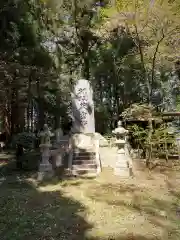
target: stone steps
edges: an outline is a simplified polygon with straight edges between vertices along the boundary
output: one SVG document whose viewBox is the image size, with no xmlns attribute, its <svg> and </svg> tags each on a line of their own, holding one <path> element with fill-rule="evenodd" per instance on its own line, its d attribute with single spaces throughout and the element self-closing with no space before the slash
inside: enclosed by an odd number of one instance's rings
<svg viewBox="0 0 180 240">
<path fill-rule="evenodd" d="M 89 169 L 97 169 L 97 165 L 93 163 L 94 164 L 73 164 L 72 168 L 75 169 L 79 169 L 81 170 L 86 169 L 84 170 Z"/>
<path fill-rule="evenodd" d="M 76 151 L 76 149 L 73 153 L 72 168 L 72 175 L 76 176 L 85 177 L 96 177 L 97 175 L 97 168 L 96 157 L 96 153 L 92 151 L 89 151 L 89 149 L 86 151 Z"/>
<path fill-rule="evenodd" d="M 88 152 L 84 152 L 82 153 L 73 153 L 73 159 L 84 159 L 85 158 L 90 160 L 91 159 L 96 157 L 96 154 L 94 153 Z"/>
<path fill-rule="evenodd" d="M 75 164 L 79 165 L 83 164 L 81 165 L 88 164 L 94 164 L 94 160 L 90 159 L 76 159 L 78 160 L 74 159 L 73 162 L 74 165 L 77 165 Z"/>
<path fill-rule="evenodd" d="M 72 169 L 72 175 L 74 176 L 89 177 L 96 177 L 97 175 L 97 170 L 95 169 Z"/>
<path fill-rule="evenodd" d="M 96 156 L 91 156 L 87 155 L 81 156 L 74 156 L 73 154 L 73 159 L 76 160 L 88 160 L 86 161 L 90 160 L 94 160 Z"/>
</svg>

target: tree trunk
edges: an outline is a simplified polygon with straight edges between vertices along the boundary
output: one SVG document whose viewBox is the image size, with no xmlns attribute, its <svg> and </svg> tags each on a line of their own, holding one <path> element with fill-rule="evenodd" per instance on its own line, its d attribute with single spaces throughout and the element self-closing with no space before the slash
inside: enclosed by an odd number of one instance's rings
<svg viewBox="0 0 180 240">
<path fill-rule="evenodd" d="M 84 62 L 84 71 L 83 76 L 84 74 L 85 79 L 89 80 L 90 76 L 89 62 L 89 58 L 88 55 L 89 55 L 87 51 L 84 55 L 84 60 L 83 58 Z"/>
<path fill-rule="evenodd" d="M 27 97 L 27 103 L 28 101 L 27 106 L 27 130 L 29 133 L 30 129 L 30 114 L 31 100 L 31 85 L 33 76 L 33 72 L 32 71 L 34 70 L 32 70 L 29 76 L 28 81 Z"/>
<path fill-rule="evenodd" d="M 58 96 L 58 92 L 56 95 L 56 110 L 54 118 L 55 122 L 55 129 L 57 129 L 61 127 L 60 124 L 61 126 L 60 119 L 60 115 L 61 115 L 59 110 L 61 102 L 60 104 L 60 97 Z"/>
<path fill-rule="evenodd" d="M 40 79 L 38 78 L 36 82 L 37 89 L 38 99 L 38 127 L 39 129 L 43 128 L 43 126 L 45 122 L 44 106 L 43 97 L 42 90 L 40 86 Z"/>
<path fill-rule="evenodd" d="M 146 166 L 148 169 L 151 161 L 152 155 L 152 140 L 151 142 L 152 138 L 153 128 L 152 119 L 152 115 L 151 115 L 148 120 L 148 129 L 149 127 L 148 136 L 148 140 L 147 142 L 148 146 L 147 150 L 148 156 L 146 158 Z M 151 108 L 151 105 L 150 106 Z"/>
<path fill-rule="evenodd" d="M 31 99 L 31 103 L 30 116 L 31 130 L 31 132 L 34 132 L 34 121 L 33 117 L 34 113 L 33 115 L 34 112 L 33 99 Z"/>
</svg>

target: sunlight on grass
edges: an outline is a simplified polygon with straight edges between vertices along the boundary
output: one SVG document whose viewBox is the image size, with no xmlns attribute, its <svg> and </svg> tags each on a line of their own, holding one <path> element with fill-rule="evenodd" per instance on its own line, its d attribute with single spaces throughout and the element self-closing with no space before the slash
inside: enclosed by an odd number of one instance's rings
<svg viewBox="0 0 180 240">
<path fill-rule="evenodd" d="M 20 181 L 4 181 L 0 187 L 1 194 L 0 203 L 1 212 L 0 217 L 0 240 L 10 240 L 14 239 L 21 240 L 27 239 L 30 240 L 43 239 L 47 240 L 51 239 L 58 240 L 63 239 L 72 240 L 104 240 L 108 239 L 117 240 L 180 240 L 180 199 L 179 178 L 174 179 L 172 174 L 172 179 L 158 173 L 146 178 L 142 173 L 142 178 L 124 181 L 114 177 L 110 171 L 104 171 L 102 175 L 95 180 L 72 178 L 61 180 L 54 178 L 50 181 L 39 184 L 34 179 L 27 179 Z M 10 230 L 8 226 L 11 226 Z"/>
<path fill-rule="evenodd" d="M 8 162 L 4 160 L 3 160 L 1 161 L 0 162 L 0 167 L 2 167 L 8 164 Z"/>
<path fill-rule="evenodd" d="M 64 180 L 60 180 L 56 179 L 56 180 L 49 182 L 45 183 L 47 184 L 43 184 L 39 186 L 38 185 L 38 189 L 41 191 L 48 192 L 50 192 L 62 189 L 65 187 L 72 186 L 77 186 L 77 187 L 83 183 L 84 182 L 80 179 L 74 179 Z"/>
</svg>

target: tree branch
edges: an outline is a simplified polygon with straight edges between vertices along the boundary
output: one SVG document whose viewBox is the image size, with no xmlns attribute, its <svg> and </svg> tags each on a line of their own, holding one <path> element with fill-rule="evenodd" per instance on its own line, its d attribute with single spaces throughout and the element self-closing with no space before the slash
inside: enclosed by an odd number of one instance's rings
<svg viewBox="0 0 180 240">
<path fill-rule="evenodd" d="M 138 31 L 137 26 L 138 25 L 134 24 L 135 31 L 138 42 L 137 46 L 138 46 L 140 56 L 142 68 L 143 68 L 144 77 L 147 85 L 148 97 L 148 102 L 150 102 L 150 94 L 151 92 L 150 85 L 147 74 L 145 66 L 144 57 L 142 48 L 140 39 Z"/>
<path fill-rule="evenodd" d="M 160 44 L 163 40 L 165 37 L 163 30 L 162 31 L 162 36 L 158 42 L 157 43 L 153 57 L 152 64 L 152 70 L 151 81 L 151 85 L 153 87 L 155 73 L 155 69 L 156 59 Z M 150 97 L 152 94 L 152 87 L 151 88 L 151 90 Z"/>
</svg>

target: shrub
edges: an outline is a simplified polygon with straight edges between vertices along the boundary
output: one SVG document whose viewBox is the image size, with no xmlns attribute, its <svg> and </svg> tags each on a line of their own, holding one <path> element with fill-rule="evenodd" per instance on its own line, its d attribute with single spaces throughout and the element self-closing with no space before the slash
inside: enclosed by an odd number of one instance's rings
<svg viewBox="0 0 180 240">
<path fill-rule="evenodd" d="M 17 144 L 21 144 L 23 147 L 24 148 L 28 150 L 29 149 L 33 149 L 35 145 L 36 137 L 33 133 L 23 132 L 21 133 L 19 133 L 12 138 L 12 147 L 15 148 Z"/>
</svg>

